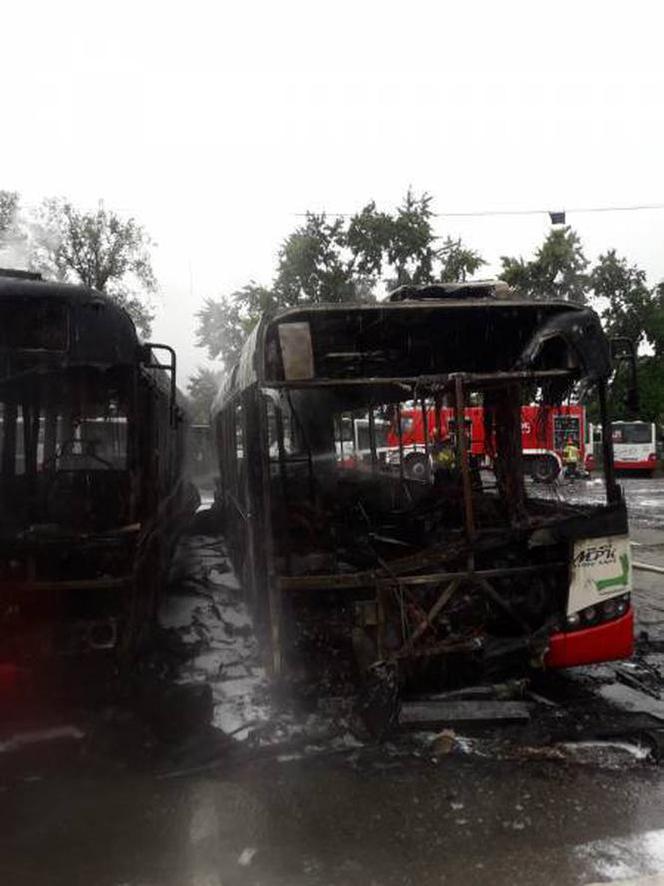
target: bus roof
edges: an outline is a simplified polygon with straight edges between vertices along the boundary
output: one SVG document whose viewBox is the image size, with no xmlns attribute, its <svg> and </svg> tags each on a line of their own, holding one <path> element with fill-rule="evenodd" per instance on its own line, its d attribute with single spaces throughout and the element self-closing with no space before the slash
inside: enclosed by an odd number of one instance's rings
<svg viewBox="0 0 664 886">
<path fill-rule="evenodd" d="M 213 413 L 244 389 L 254 384 L 268 384 L 289 377 L 283 359 L 285 349 L 301 350 L 298 359 L 309 360 L 310 379 L 351 376 L 368 355 L 378 361 L 380 349 L 391 376 L 399 376 L 401 370 L 395 357 L 405 330 L 411 338 L 413 374 L 442 371 L 441 353 L 448 352 L 450 371 L 469 371 L 502 372 L 513 368 L 528 346 L 537 349 L 547 339 L 559 338 L 574 339 L 587 350 L 589 341 L 600 353 L 592 374 L 596 377 L 608 374 L 610 363 L 608 345 L 597 316 L 593 311 L 570 302 L 537 300 L 520 296 L 500 281 L 490 281 L 480 284 L 447 284 L 419 287 L 402 287 L 380 302 L 307 304 L 290 307 L 262 317 L 244 344 L 239 360 L 222 384 L 213 407 Z M 532 341 L 539 329 L 544 335 L 538 345 Z M 382 375 L 374 366 L 372 376 Z M 430 350 L 435 338 L 435 354 Z M 284 335 L 286 326 L 288 330 L 288 343 Z"/>
<path fill-rule="evenodd" d="M 6 271 L 0 275 L 0 349 L 49 354 L 67 354 L 67 362 L 106 365 L 129 364 L 136 361 L 136 349 L 140 342 L 133 322 L 126 310 L 108 295 L 88 287 L 41 280 L 39 276 L 26 272 Z"/>
</svg>

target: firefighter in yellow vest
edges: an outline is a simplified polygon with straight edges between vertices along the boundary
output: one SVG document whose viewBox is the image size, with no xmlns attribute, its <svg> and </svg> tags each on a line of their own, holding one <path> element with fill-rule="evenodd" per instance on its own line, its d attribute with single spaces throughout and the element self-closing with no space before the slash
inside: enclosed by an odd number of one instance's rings
<svg viewBox="0 0 664 886">
<path fill-rule="evenodd" d="M 563 462 L 565 469 L 566 475 L 574 476 L 579 473 L 580 451 L 573 438 L 569 437 L 563 450 Z"/>
<path fill-rule="evenodd" d="M 453 442 L 449 435 L 444 436 L 438 428 L 433 430 L 430 450 L 434 483 L 438 484 L 448 482 L 452 479 L 456 468 L 456 455 Z"/>
</svg>

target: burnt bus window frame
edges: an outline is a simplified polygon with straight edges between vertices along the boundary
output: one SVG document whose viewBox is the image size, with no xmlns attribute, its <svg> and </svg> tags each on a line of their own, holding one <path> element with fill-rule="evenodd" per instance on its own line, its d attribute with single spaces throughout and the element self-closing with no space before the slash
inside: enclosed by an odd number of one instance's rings
<svg viewBox="0 0 664 886">
<path fill-rule="evenodd" d="M 69 305 L 49 296 L 31 297 L 15 296 L 9 301 L 0 300 L 0 352 L 37 353 L 54 353 L 63 354 L 69 351 L 71 335 L 71 310 Z M 13 333 L 27 328 L 29 336 L 40 335 L 44 330 L 43 316 L 38 316 L 46 312 L 55 314 L 61 325 L 59 331 L 60 337 L 55 344 L 37 340 L 31 342 L 29 338 L 22 340 Z"/>
<path fill-rule="evenodd" d="M 1 522 L 14 528 L 51 522 L 72 529 L 65 500 L 76 488 L 86 500 L 92 522 L 98 528 L 113 528 L 119 523 L 131 523 L 136 517 L 136 498 L 134 484 L 139 428 L 136 418 L 136 371 L 134 367 L 118 366 L 105 368 L 75 365 L 56 368 L 50 362 L 43 372 L 27 371 L 22 376 L 6 378 L 0 385 L 0 481 L 4 501 L 13 501 L 11 518 L 0 508 Z"/>
</svg>

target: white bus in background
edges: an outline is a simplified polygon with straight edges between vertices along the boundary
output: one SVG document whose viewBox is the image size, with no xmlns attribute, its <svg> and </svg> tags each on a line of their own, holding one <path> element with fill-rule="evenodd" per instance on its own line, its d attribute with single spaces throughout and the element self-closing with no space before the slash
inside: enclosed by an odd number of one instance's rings
<svg viewBox="0 0 664 886">
<path fill-rule="evenodd" d="M 613 421 L 612 430 L 615 468 L 620 472 L 631 471 L 653 475 L 657 465 L 656 442 L 656 424 L 637 421 Z"/>
<path fill-rule="evenodd" d="M 351 416 L 342 416 L 340 427 L 335 428 L 335 443 L 337 456 L 343 459 L 351 458 L 361 461 L 369 460 L 371 451 L 369 424 L 369 419 L 365 417 L 351 418 Z M 385 452 L 388 448 L 388 434 L 390 426 L 390 422 L 375 417 L 374 424 L 375 445 L 377 452 Z"/>
</svg>

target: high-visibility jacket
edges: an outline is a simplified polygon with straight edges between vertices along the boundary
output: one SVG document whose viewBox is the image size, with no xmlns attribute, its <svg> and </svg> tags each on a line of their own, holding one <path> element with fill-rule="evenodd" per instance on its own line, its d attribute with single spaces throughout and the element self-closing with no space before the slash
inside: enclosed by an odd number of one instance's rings
<svg viewBox="0 0 664 886">
<path fill-rule="evenodd" d="M 566 445 L 563 451 L 563 461 L 568 464 L 577 464 L 580 459 L 580 450 L 574 443 Z"/>
<path fill-rule="evenodd" d="M 444 446 L 434 446 L 431 455 L 434 466 L 444 469 L 453 469 L 455 466 L 455 452 L 452 446 L 448 445 Z"/>
</svg>

